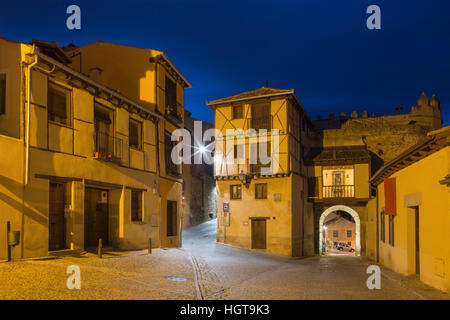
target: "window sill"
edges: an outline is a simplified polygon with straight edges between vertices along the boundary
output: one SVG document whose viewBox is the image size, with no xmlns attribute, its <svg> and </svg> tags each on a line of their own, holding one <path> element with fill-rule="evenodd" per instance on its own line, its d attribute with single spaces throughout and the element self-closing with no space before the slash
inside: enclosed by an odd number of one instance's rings
<svg viewBox="0 0 450 320">
<path fill-rule="evenodd" d="M 70 129 L 74 130 L 73 129 L 73 127 L 69 125 L 55 121 L 49 120 L 48 121 L 49 124 L 53 124 L 58 126 L 63 127 Z"/>
<path fill-rule="evenodd" d="M 131 220 L 131 223 L 141 225 L 145 225 L 146 223 L 147 222 L 135 220 Z"/>
<path fill-rule="evenodd" d="M 128 147 L 132 150 L 133 150 L 141 152 L 145 152 L 144 151 L 142 148 L 138 148 L 131 146 Z"/>
</svg>

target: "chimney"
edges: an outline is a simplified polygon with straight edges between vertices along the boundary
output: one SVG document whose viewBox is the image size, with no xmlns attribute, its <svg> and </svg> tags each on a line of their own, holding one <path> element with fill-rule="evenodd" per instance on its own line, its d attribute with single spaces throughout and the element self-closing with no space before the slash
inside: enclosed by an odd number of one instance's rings
<svg viewBox="0 0 450 320">
<path fill-rule="evenodd" d="M 93 80 L 101 83 L 101 75 L 103 71 L 101 68 L 95 67 L 90 69 L 89 70 L 89 77 Z"/>
</svg>

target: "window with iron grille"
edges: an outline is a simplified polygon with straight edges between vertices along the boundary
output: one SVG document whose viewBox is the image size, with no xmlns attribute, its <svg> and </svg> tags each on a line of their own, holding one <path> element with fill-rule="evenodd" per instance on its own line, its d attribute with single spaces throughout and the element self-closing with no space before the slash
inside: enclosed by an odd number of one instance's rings
<svg viewBox="0 0 450 320">
<path fill-rule="evenodd" d="M 0 74 L 0 115 L 6 113 L 6 74 Z"/>
<path fill-rule="evenodd" d="M 142 191 L 136 190 L 131 190 L 131 220 L 134 221 L 142 221 Z"/>
<path fill-rule="evenodd" d="M 385 214 L 383 209 L 380 213 L 380 240 L 383 242 L 385 242 Z"/>
<path fill-rule="evenodd" d="M 242 104 L 238 105 L 233 105 L 233 119 L 243 119 L 244 108 Z"/>
<path fill-rule="evenodd" d="M 59 86 L 53 84 L 49 84 L 48 89 L 48 120 L 66 125 L 70 125 L 70 119 L 69 115 L 70 105 L 70 91 L 66 89 Z"/>
<path fill-rule="evenodd" d="M 258 199 L 267 199 L 267 183 L 264 183 L 260 184 L 255 184 L 255 198 Z"/>
<path fill-rule="evenodd" d="M 333 230 L 333 237 L 336 238 L 337 238 L 339 234 L 338 230 Z"/>
<path fill-rule="evenodd" d="M 138 121 L 131 118 L 129 120 L 129 146 L 137 149 L 142 149 L 142 123 Z"/>
<path fill-rule="evenodd" d="M 230 188 L 230 196 L 231 200 L 237 200 L 242 199 L 242 193 L 241 195 L 242 190 L 241 185 L 231 185 Z"/>
<path fill-rule="evenodd" d="M 347 230 L 347 237 L 352 237 L 352 230 Z"/>
<path fill-rule="evenodd" d="M 394 246 L 394 220 L 395 216 L 393 215 L 389 215 L 388 221 L 389 229 L 389 244 L 392 246 Z"/>
<path fill-rule="evenodd" d="M 177 202 L 175 201 L 167 200 L 166 225 L 167 236 L 169 237 L 178 235 L 177 234 Z"/>
</svg>

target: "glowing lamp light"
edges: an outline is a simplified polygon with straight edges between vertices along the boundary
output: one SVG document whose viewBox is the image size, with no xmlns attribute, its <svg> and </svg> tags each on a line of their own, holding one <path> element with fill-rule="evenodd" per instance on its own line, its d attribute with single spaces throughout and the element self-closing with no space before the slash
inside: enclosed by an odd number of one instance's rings
<svg viewBox="0 0 450 320">
<path fill-rule="evenodd" d="M 206 152 L 206 147 L 202 145 L 202 146 L 199 147 L 199 152 L 204 153 Z"/>
</svg>

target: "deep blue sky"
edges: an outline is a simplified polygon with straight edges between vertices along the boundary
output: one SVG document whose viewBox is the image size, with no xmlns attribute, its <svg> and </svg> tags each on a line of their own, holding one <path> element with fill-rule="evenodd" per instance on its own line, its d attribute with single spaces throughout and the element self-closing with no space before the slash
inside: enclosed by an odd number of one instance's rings
<svg viewBox="0 0 450 320">
<path fill-rule="evenodd" d="M 165 52 L 194 86 L 185 91 L 185 106 L 193 112 L 193 116 L 211 122 L 214 113 L 205 105 L 207 101 L 262 87 L 268 79 L 270 87 L 294 89 L 313 120 L 319 115 L 326 117 L 330 112 L 339 113 L 366 109 L 378 115 L 395 113 L 395 106 L 403 105 L 406 113 L 424 90 L 429 98 L 435 92 L 441 101 L 446 126 L 450 124 L 449 106 L 450 102 L 450 0 L 419 1 L 407 0 L 372 1 L 360 0 L 231 1 L 205 0 L 114 1 L 110 0 L 67 1 L 63 0 L 35 1 L 0 0 L 0 36 L 25 42 L 35 39 L 59 41 L 62 46 L 74 41 L 77 46 L 100 40 L 160 50 Z M 66 7 L 71 4 L 79 4 L 82 15 L 82 29 L 74 31 L 66 29 Z M 373 31 L 366 29 L 366 7 L 374 3 L 381 7 L 382 29 Z"/>
</svg>

